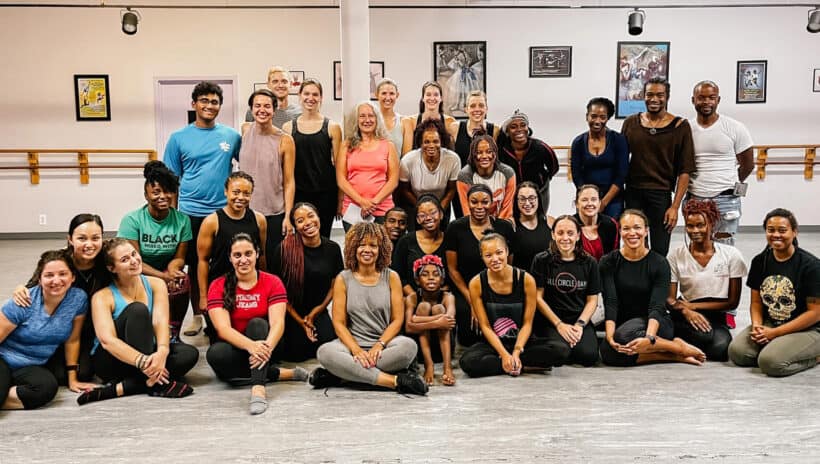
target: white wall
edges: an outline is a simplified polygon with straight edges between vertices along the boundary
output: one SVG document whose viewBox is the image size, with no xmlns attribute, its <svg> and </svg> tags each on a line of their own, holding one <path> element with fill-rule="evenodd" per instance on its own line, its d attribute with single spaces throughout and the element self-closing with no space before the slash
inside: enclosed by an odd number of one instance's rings
<svg viewBox="0 0 820 464">
<path fill-rule="evenodd" d="M 154 76 L 237 76 L 240 101 L 251 91 L 253 82 L 263 82 L 267 66 L 279 62 L 326 82 L 324 113 L 338 121 L 342 103 L 332 101 L 332 61 L 339 58 L 339 22 L 337 9 L 251 10 L 143 10 L 138 35 L 128 37 L 120 32 L 118 9 L 0 8 L 0 41 L 3 45 L 0 76 L 7 85 L 0 114 L 0 148 L 154 148 Z M 372 9 L 371 14 L 371 58 L 386 61 L 386 73 L 400 83 L 400 112 L 415 113 L 420 85 L 432 76 L 432 41 L 487 40 L 487 81 L 491 120 L 499 122 L 516 107 L 528 113 L 537 136 L 554 145 L 566 145 L 585 128 L 583 107 L 589 98 L 600 95 L 614 98 L 617 40 L 628 40 L 625 10 L 417 9 Z M 645 30 L 640 40 L 671 41 L 670 69 L 672 88 L 670 111 L 688 116 L 693 113 L 689 99 L 694 82 L 711 78 L 722 86 L 724 100 L 719 110 L 748 124 L 756 143 L 819 143 L 820 93 L 811 93 L 811 69 L 820 67 L 820 36 L 806 33 L 806 8 L 780 8 L 648 10 Z M 4 200 L 0 233 L 63 231 L 70 217 L 81 211 L 98 211 L 111 231 L 124 213 L 142 204 L 140 171 L 110 173 L 91 172 L 91 184 L 81 187 L 77 173 L 43 172 L 40 186 L 29 185 L 27 172 L 0 172 L 0 194 Z M 820 211 L 811 204 L 819 181 L 803 181 L 801 167 L 771 171 L 765 182 L 753 180 L 742 224 L 757 224 L 768 209 L 781 205 L 793 209 L 803 224 L 820 224 Z M 72 74 L 110 74 L 112 122 L 74 122 Z M 769 67 L 768 103 L 736 106 L 733 99 L 736 60 L 767 59 Z M 528 47 L 534 45 L 573 45 L 573 77 L 561 79 L 528 79 Z M 569 210 L 570 185 L 563 176 L 553 182 L 553 212 Z M 48 225 L 38 226 L 38 214 L 48 214 Z M 618 129 L 621 121 L 611 121 L 611 127 Z"/>
</svg>

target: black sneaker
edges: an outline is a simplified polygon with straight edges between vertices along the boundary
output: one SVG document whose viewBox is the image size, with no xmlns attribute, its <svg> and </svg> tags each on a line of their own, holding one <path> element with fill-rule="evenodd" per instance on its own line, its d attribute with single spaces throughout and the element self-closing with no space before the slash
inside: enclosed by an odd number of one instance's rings
<svg viewBox="0 0 820 464">
<path fill-rule="evenodd" d="M 427 393 L 429 388 L 428 386 L 421 377 L 415 374 L 404 373 L 397 374 L 396 388 L 397 392 L 404 394 L 414 394 L 423 396 Z"/>
<path fill-rule="evenodd" d="M 322 389 L 339 386 L 343 380 L 331 373 L 326 368 L 318 367 L 308 376 L 308 383 L 316 389 Z"/>
</svg>

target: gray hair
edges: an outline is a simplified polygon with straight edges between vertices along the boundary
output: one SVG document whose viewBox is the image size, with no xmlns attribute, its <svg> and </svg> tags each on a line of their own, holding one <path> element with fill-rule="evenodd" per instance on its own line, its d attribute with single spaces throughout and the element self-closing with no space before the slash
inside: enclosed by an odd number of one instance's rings
<svg viewBox="0 0 820 464">
<path fill-rule="evenodd" d="M 376 117 L 375 138 L 379 140 L 387 139 L 387 132 L 383 118 L 379 109 L 370 101 L 365 100 L 356 105 L 346 119 L 346 127 L 345 133 L 347 134 L 346 138 L 350 149 L 355 149 L 362 141 L 361 134 L 358 123 L 358 114 L 361 107 L 365 105 L 370 106 L 373 110 Z"/>
</svg>

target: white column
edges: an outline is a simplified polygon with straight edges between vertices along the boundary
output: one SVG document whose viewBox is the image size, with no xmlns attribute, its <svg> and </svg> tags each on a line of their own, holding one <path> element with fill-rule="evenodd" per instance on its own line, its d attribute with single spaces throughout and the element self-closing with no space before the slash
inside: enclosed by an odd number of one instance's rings
<svg viewBox="0 0 820 464">
<path fill-rule="evenodd" d="M 348 117 L 350 113 L 358 102 L 369 99 L 370 94 L 369 73 L 370 49 L 369 0 L 340 0 L 340 39 L 342 70 L 342 89 L 344 118 Z"/>
</svg>

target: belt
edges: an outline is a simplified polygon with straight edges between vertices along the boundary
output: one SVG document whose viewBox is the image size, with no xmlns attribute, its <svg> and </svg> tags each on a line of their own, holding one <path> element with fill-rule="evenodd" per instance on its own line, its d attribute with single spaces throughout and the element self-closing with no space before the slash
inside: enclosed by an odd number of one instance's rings
<svg viewBox="0 0 820 464">
<path fill-rule="evenodd" d="M 729 188 L 731 189 L 727 189 L 719 193 L 718 195 L 734 195 L 734 188 Z"/>
</svg>

